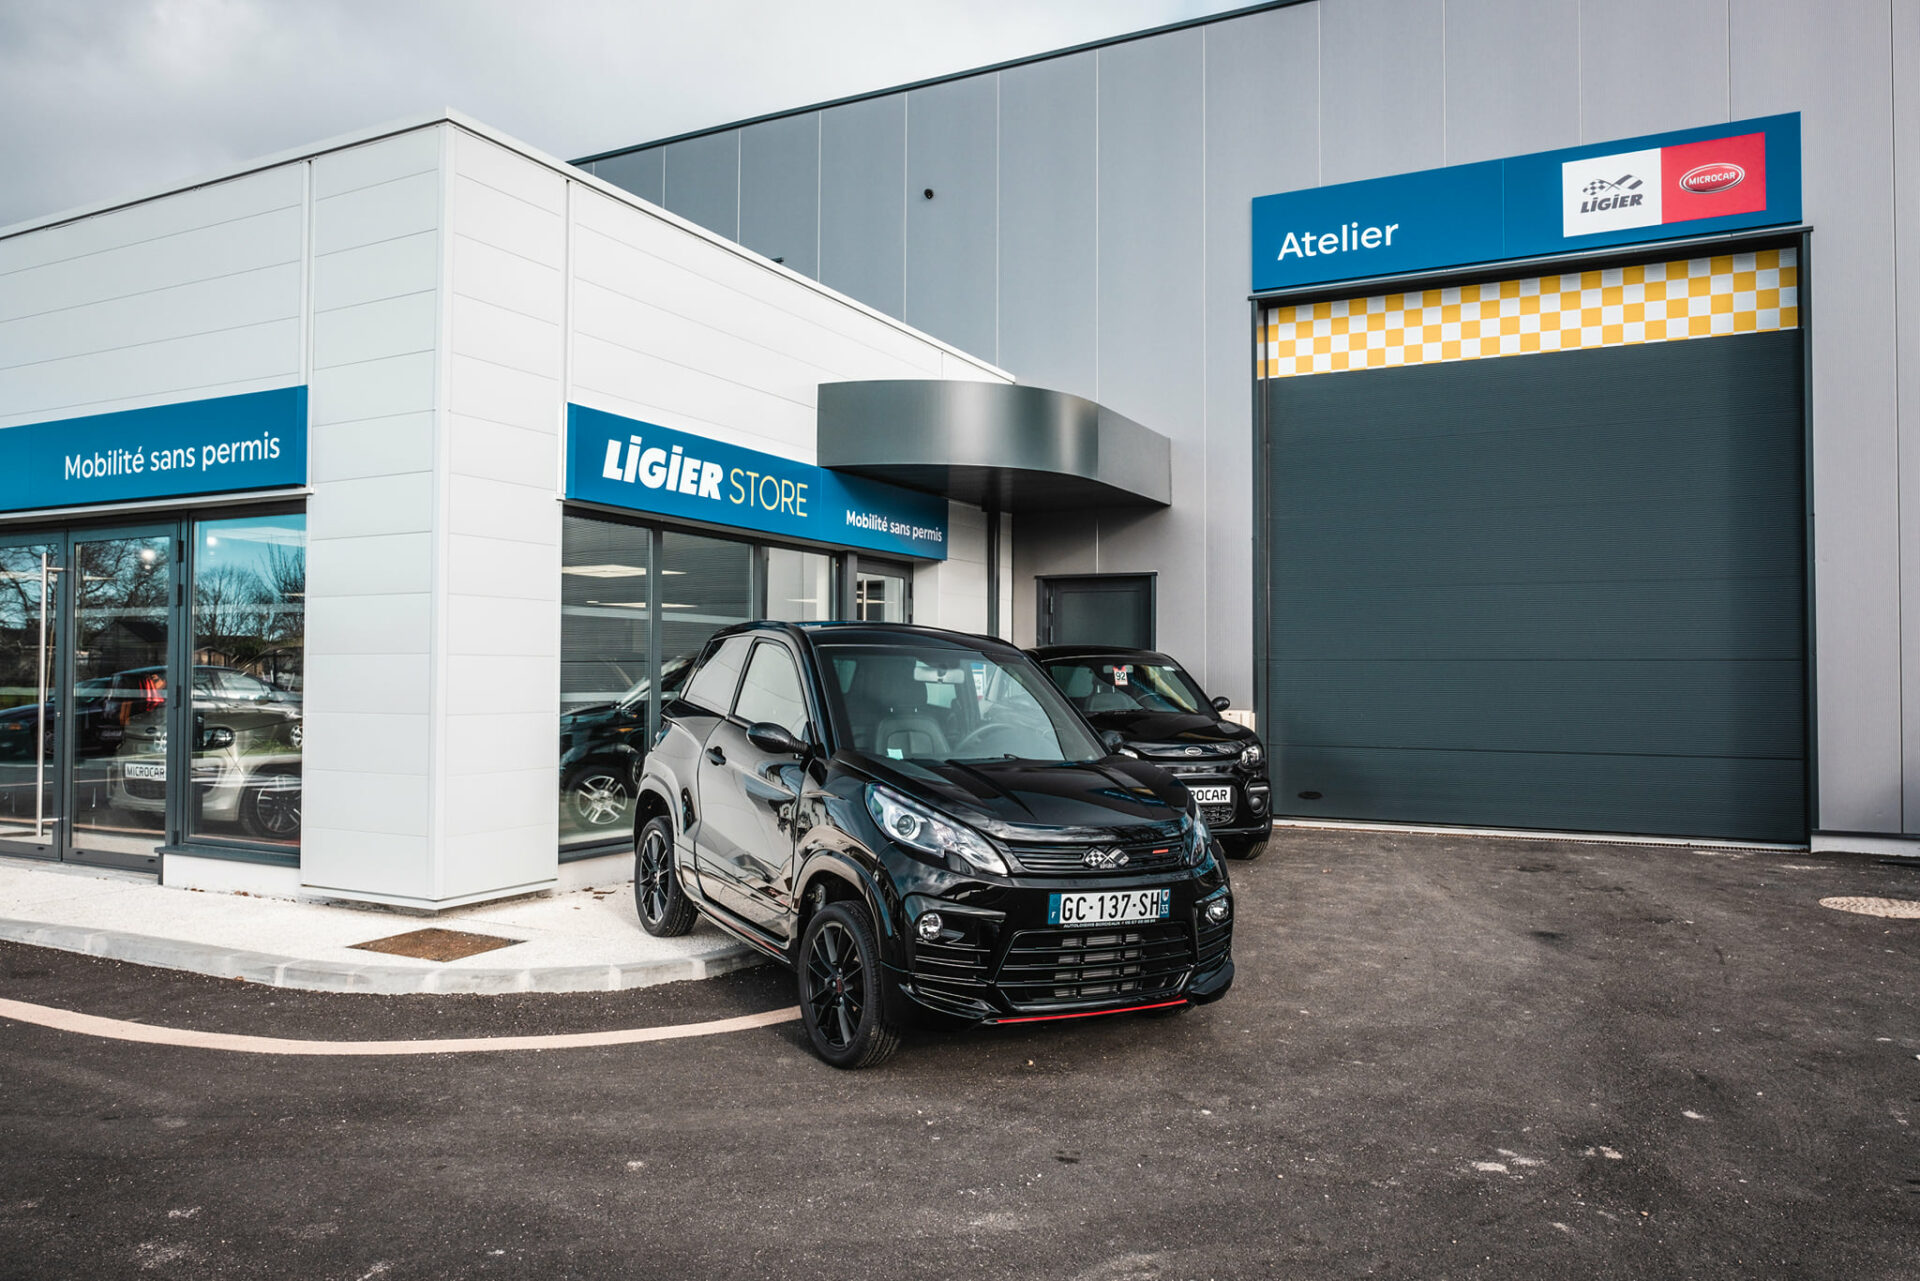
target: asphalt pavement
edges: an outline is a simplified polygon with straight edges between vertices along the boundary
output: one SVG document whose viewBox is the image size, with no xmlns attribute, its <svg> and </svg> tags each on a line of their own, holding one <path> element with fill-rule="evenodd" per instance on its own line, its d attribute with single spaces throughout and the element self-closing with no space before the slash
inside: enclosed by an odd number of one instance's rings
<svg viewBox="0 0 1920 1281">
<path fill-rule="evenodd" d="M 809 1056 L 796 1023 L 640 1045 L 373 1058 L 291 1057 L 136 1044 L 0 1020 L 0 1278 L 928 1277 L 1136 1279 L 1278 1277 L 1914 1277 L 1920 1266 L 1920 923 L 1823 909 L 1829 895 L 1920 900 L 1920 866 L 1848 856 L 1306 831 L 1281 834 L 1267 860 L 1236 867 L 1238 983 L 1223 1002 L 1170 1020 L 1136 1016 L 917 1037 L 881 1070 L 840 1074 Z M 377 996 L 291 991 L 0 943 L 0 997 L 152 1025 L 291 1038 L 408 1039 L 596 1031 L 728 1018 L 792 1005 L 791 979 L 770 968 L 641 990 L 567 994 Z"/>
</svg>

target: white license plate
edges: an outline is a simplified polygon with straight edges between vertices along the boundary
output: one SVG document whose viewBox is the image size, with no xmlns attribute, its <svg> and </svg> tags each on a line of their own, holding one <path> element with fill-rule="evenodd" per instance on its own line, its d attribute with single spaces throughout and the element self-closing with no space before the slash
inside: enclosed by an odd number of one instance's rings
<svg viewBox="0 0 1920 1281">
<path fill-rule="evenodd" d="M 128 763 L 123 767 L 126 778 L 153 781 L 164 781 L 166 777 L 166 767 L 164 763 Z"/>
<path fill-rule="evenodd" d="M 1170 911 L 1170 889 L 1163 888 L 1128 891 L 1075 894 L 1050 894 L 1049 924 L 1065 926 L 1142 923 L 1166 919 Z"/>
<path fill-rule="evenodd" d="M 1220 786 L 1190 786 L 1189 790 L 1196 804 L 1207 805 L 1233 804 L 1233 790 L 1231 786 L 1222 785 Z"/>
</svg>

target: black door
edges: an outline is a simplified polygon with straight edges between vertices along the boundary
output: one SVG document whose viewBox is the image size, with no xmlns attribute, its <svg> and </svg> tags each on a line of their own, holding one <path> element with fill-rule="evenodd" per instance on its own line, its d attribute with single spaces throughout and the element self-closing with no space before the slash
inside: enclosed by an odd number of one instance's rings
<svg viewBox="0 0 1920 1281">
<path fill-rule="evenodd" d="M 1047 577 L 1039 579 L 1039 644 L 1084 644 L 1128 648 L 1153 649 L 1155 644 L 1154 574 L 1110 574 L 1069 577 Z"/>
<path fill-rule="evenodd" d="M 1286 815 L 1796 842 L 1807 836 L 1802 333 L 1785 331 L 1268 380 L 1265 386 L 1271 447 L 1272 577 L 1266 730 L 1275 756 L 1275 806 Z"/>
<path fill-rule="evenodd" d="M 742 676 L 733 716 L 719 723 L 707 740 L 700 766 L 699 791 L 703 812 L 698 843 L 702 886 L 727 908 L 774 935 L 785 937 L 790 906 L 795 810 L 803 775 L 802 763 L 790 754 L 765 752 L 748 741 L 747 728 L 756 722 L 773 722 L 805 739 L 810 721 L 794 655 L 778 641 L 763 640 L 754 645 Z"/>
</svg>

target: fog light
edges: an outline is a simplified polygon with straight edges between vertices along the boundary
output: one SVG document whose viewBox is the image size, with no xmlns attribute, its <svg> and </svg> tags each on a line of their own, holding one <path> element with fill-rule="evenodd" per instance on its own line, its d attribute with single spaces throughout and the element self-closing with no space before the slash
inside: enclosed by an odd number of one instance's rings
<svg viewBox="0 0 1920 1281">
<path fill-rule="evenodd" d="M 1206 907 L 1206 915 L 1211 922 L 1217 923 L 1224 922 L 1228 917 L 1230 909 L 1228 900 L 1224 897 L 1211 900 Z"/>
<path fill-rule="evenodd" d="M 931 942 L 937 940 L 941 933 L 943 926 L 943 920 L 937 912 L 929 912 L 919 918 L 916 925 L 916 931 L 920 940 L 924 942 Z"/>
<path fill-rule="evenodd" d="M 1249 790 L 1248 797 L 1249 804 L 1254 813 L 1259 814 L 1265 813 L 1268 803 L 1268 793 L 1264 790 Z"/>
</svg>

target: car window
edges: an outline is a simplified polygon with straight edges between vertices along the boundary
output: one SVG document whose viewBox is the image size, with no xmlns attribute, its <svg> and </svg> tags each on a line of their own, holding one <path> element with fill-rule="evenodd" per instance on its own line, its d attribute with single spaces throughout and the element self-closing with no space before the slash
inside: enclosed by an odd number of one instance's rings
<svg viewBox="0 0 1920 1281">
<path fill-rule="evenodd" d="M 253 677 L 239 672 L 228 671 L 221 674 L 221 688 L 224 695 L 231 698 L 258 701 L 267 698 L 270 692 L 265 684 Z"/>
<path fill-rule="evenodd" d="M 732 702 L 736 683 L 751 638 L 743 634 L 727 638 L 700 666 L 688 684 L 684 699 L 705 709 L 723 715 Z"/>
<path fill-rule="evenodd" d="M 1200 713 L 1208 701 L 1183 670 L 1174 664 L 1138 659 L 1108 659 L 1086 658 L 1052 662 L 1046 669 L 1051 680 L 1083 713 L 1090 714 L 1137 711 Z"/>
<path fill-rule="evenodd" d="M 804 740 L 809 719 L 804 695 L 795 663 L 785 647 L 771 642 L 762 642 L 754 647 L 733 713 L 748 723 L 772 722 Z"/>
</svg>

